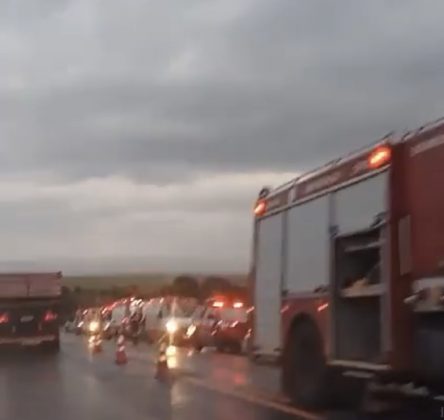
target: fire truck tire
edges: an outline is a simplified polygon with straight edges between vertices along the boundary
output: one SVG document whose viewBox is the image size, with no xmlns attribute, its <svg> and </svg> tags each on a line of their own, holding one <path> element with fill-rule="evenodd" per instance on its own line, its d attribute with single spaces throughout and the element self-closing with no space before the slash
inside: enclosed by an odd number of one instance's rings
<svg viewBox="0 0 444 420">
<path fill-rule="evenodd" d="M 329 405 L 330 401 L 330 380 L 329 370 L 326 365 L 321 338 L 316 326 L 311 322 L 307 320 L 302 320 L 294 325 L 290 332 L 284 351 L 282 362 L 282 378 L 283 388 L 286 394 L 298 405 L 307 408 L 323 408 Z"/>
</svg>

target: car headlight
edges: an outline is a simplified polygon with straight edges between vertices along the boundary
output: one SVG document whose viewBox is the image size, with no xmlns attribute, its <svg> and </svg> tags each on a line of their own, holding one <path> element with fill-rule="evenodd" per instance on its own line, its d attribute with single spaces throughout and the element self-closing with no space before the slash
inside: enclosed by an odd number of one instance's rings
<svg viewBox="0 0 444 420">
<path fill-rule="evenodd" d="M 178 326 L 176 321 L 171 319 L 167 321 L 166 325 L 166 329 L 169 334 L 173 334 L 178 330 Z"/>
<path fill-rule="evenodd" d="M 99 328 L 99 323 L 96 321 L 92 321 L 91 323 L 90 321 L 89 327 L 89 331 L 92 332 L 97 332 Z"/>
<path fill-rule="evenodd" d="M 175 346 L 168 346 L 166 350 L 166 356 L 171 357 L 171 356 L 175 356 L 177 354 L 177 350 Z"/>
<path fill-rule="evenodd" d="M 186 333 L 187 337 L 189 337 L 193 336 L 196 331 L 196 326 L 194 325 L 190 325 L 188 328 Z"/>
</svg>

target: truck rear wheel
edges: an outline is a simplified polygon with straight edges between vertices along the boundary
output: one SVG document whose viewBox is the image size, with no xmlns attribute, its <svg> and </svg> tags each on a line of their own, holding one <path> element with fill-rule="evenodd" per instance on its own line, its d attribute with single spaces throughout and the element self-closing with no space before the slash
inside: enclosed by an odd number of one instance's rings
<svg viewBox="0 0 444 420">
<path fill-rule="evenodd" d="M 317 329 L 311 322 L 305 321 L 301 321 L 294 326 L 291 331 L 287 341 L 283 356 L 282 365 L 282 380 L 284 390 L 289 397 L 297 404 L 307 408 L 322 408 L 329 404 L 329 389 L 328 370 L 325 361 L 321 338 Z"/>
</svg>

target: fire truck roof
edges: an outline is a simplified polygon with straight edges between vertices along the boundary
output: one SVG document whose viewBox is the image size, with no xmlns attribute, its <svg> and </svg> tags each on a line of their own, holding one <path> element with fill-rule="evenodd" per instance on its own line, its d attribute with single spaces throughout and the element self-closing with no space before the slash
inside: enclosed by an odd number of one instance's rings
<svg viewBox="0 0 444 420">
<path fill-rule="evenodd" d="M 400 135 L 391 132 L 371 144 L 356 150 L 342 157 L 332 160 L 325 164 L 302 174 L 275 188 L 263 188 L 260 194 L 254 210 L 256 216 L 261 216 L 284 208 L 294 202 L 310 199 L 350 182 L 355 182 L 360 179 L 384 170 L 389 166 L 391 157 L 391 149 L 395 144 L 421 138 L 436 130 L 442 130 L 444 125 L 444 117 L 419 127 L 414 130 L 408 131 Z"/>
</svg>

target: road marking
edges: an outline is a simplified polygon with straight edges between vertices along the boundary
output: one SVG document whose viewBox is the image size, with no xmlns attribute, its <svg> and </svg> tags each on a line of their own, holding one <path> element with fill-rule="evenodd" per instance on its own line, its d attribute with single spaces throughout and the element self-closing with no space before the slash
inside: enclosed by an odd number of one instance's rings
<svg viewBox="0 0 444 420">
<path fill-rule="evenodd" d="M 275 401 L 236 390 L 213 384 L 201 379 L 190 377 L 183 378 L 183 380 L 196 386 L 205 388 L 209 390 L 221 393 L 225 395 L 237 398 L 242 400 L 286 413 L 291 415 L 298 416 L 305 420 L 321 420 L 325 417 L 309 412 Z"/>
</svg>

